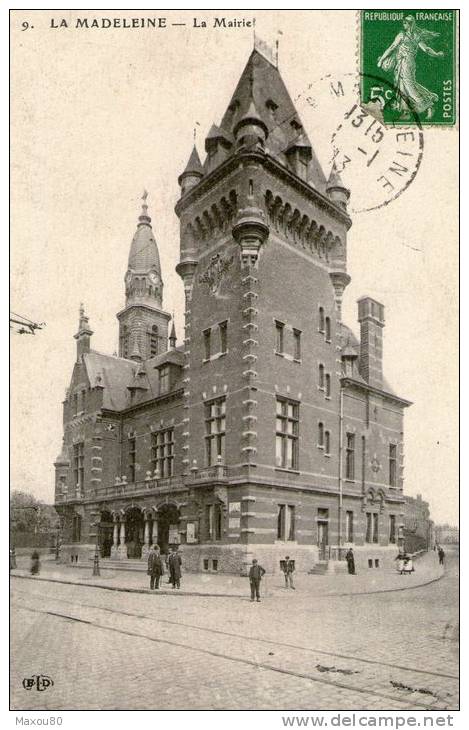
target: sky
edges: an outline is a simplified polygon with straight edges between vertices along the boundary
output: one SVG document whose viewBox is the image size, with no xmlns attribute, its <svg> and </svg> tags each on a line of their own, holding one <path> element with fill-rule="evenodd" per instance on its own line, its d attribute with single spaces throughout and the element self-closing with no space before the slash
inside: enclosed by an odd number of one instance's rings
<svg viewBox="0 0 469 730">
<path fill-rule="evenodd" d="M 197 12 L 197 18 L 207 20 L 208 28 L 193 28 L 193 11 L 146 11 L 138 16 L 166 15 L 169 27 L 162 29 L 74 29 L 75 17 L 132 17 L 132 11 L 33 11 L 34 29 L 21 30 L 22 21 L 31 22 L 31 12 L 16 11 L 12 25 L 11 310 L 47 325 L 34 336 L 11 334 L 11 488 L 26 490 L 46 501 L 53 501 L 54 461 L 61 449 L 63 400 L 74 363 L 79 304 L 83 302 L 93 330 L 92 348 L 111 353 L 117 349 L 117 313 L 124 303 L 124 274 L 144 188 L 149 191 L 149 208 L 160 252 L 165 288 L 165 309 L 175 314 L 179 343 L 182 338 L 183 288 L 174 268 L 178 260 L 179 232 L 174 207 L 180 193 L 176 179 L 185 166 L 192 147 L 194 126 L 201 155 L 211 123 L 220 121 L 253 46 L 253 28 L 213 29 L 214 11 Z M 353 279 L 344 296 L 343 319 L 358 334 L 356 299 L 367 293 L 385 304 L 384 373 L 395 392 L 414 403 L 405 413 L 405 493 L 427 498 L 436 522 L 458 522 L 458 133 L 456 129 L 423 128 L 424 150 L 416 178 L 394 202 L 370 211 L 352 213 L 353 225 L 348 236 L 348 270 Z M 273 45 L 279 39 L 279 68 L 323 168 L 329 173 L 340 107 L 331 102 L 328 79 L 342 80 L 348 94 L 358 62 L 357 22 L 354 11 L 274 12 L 256 11 L 256 34 Z M 351 209 L 362 209 L 371 186 L 356 167 L 343 175 L 352 190 Z M 65 18 L 70 27 L 51 29 L 51 18 Z M 227 17 L 253 19 L 249 13 L 223 11 Z M 374 187 L 369 199 L 375 205 L 377 193 Z"/>
</svg>

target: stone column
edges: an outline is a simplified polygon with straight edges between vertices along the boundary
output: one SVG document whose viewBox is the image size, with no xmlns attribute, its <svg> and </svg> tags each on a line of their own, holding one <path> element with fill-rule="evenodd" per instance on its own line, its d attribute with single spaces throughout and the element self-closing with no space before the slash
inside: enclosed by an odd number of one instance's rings
<svg viewBox="0 0 469 730">
<path fill-rule="evenodd" d="M 119 529 L 119 525 L 118 521 L 116 517 L 114 517 L 113 536 L 113 544 L 111 550 L 111 558 L 118 558 L 118 549 Z"/>
<path fill-rule="evenodd" d="M 150 547 L 150 519 L 145 516 L 144 529 L 144 543 L 142 547 L 142 559 L 146 559 L 148 555 Z"/>
<path fill-rule="evenodd" d="M 118 547 L 118 555 L 120 559 L 127 559 L 127 553 L 125 541 L 125 519 L 121 517 L 120 528 L 120 543 Z"/>
</svg>

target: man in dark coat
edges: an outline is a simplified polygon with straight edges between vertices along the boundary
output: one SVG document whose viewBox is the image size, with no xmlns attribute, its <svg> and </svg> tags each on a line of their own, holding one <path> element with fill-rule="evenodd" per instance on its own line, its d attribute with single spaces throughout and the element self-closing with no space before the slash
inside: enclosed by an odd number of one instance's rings
<svg viewBox="0 0 469 730">
<path fill-rule="evenodd" d="M 173 589 L 175 588 L 180 589 L 181 569 L 182 561 L 181 556 L 177 550 L 177 548 L 172 548 L 171 552 L 168 559 L 168 563 L 170 578 L 172 585 Z"/>
<path fill-rule="evenodd" d="M 439 563 L 440 565 L 444 565 L 445 552 L 441 546 L 439 546 L 438 551 Z"/>
<path fill-rule="evenodd" d="M 153 590 L 154 588 L 159 589 L 160 583 L 160 579 L 163 574 L 164 570 L 158 547 L 156 546 L 152 546 L 149 553 L 148 558 L 148 568 L 147 572 L 150 577 L 150 589 Z"/>
<path fill-rule="evenodd" d="M 350 547 L 345 556 L 347 562 L 348 572 L 349 574 L 354 575 L 356 574 L 355 568 L 354 555 L 352 548 Z"/>
<path fill-rule="evenodd" d="M 258 563 L 257 559 L 252 559 L 252 565 L 249 572 L 249 576 L 251 592 L 251 600 L 252 602 L 256 596 L 257 602 L 260 602 L 260 584 L 262 577 L 266 572 Z"/>
</svg>

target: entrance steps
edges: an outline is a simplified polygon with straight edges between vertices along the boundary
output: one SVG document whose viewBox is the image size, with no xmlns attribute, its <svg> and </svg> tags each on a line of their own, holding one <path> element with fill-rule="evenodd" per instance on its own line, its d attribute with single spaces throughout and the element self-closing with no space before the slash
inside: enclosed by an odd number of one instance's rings
<svg viewBox="0 0 469 730">
<path fill-rule="evenodd" d="M 147 559 L 124 559 L 100 558 L 100 566 L 102 569 L 123 570 L 141 572 L 147 572 Z"/>
<path fill-rule="evenodd" d="M 310 575 L 324 575 L 327 573 L 328 569 L 328 561 L 326 560 L 324 561 L 318 561 L 314 566 L 309 572 Z"/>
</svg>

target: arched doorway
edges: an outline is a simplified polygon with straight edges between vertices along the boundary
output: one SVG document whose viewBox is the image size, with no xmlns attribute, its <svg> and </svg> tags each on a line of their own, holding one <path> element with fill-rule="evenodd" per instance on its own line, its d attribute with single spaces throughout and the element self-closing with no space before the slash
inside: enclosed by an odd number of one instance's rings
<svg viewBox="0 0 469 730">
<path fill-rule="evenodd" d="M 126 519 L 125 532 L 126 537 L 127 555 L 128 558 L 141 558 L 142 554 L 142 547 L 144 539 L 144 517 L 142 511 L 137 507 L 133 507 L 128 510 L 125 515 Z"/>
<path fill-rule="evenodd" d="M 179 532 L 178 534 L 180 516 L 178 507 L 174 504 L 164 504 L 159 507 L 157 514 L 158 538 L 158 544 L 162 553 L 167 553 L 170 546 L 175 545 L 179 543 Z"/>
<path fill-rule="evenodd" d="M 108 511 L 103 511 L 100 516 L 99 531 L 99 541 L 100 555 L 103 559 L 111 556 L 111 551 L 113 543 L 113 521 L 112 514 Z"/>
</svg>

